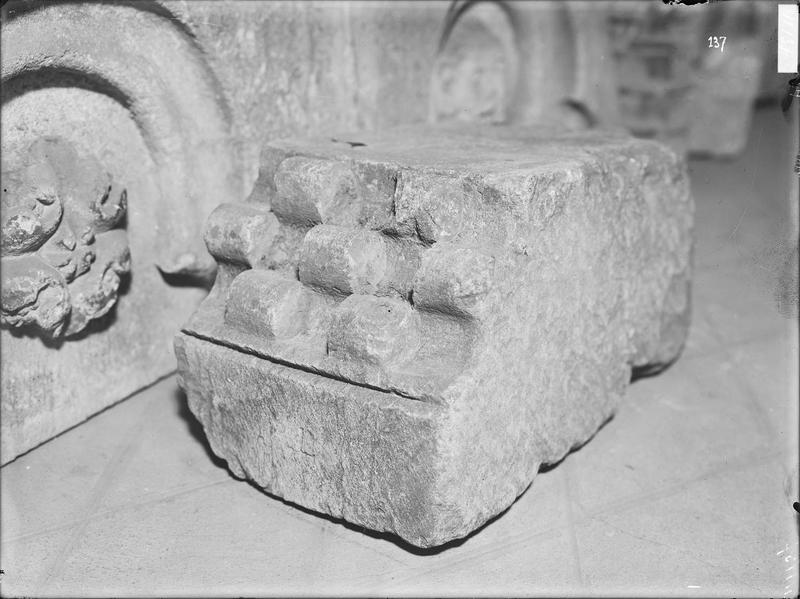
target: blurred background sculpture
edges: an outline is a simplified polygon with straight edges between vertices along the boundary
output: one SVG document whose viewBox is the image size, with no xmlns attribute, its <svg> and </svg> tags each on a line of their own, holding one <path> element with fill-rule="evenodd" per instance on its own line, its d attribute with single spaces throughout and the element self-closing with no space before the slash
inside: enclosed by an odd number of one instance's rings
<svg viewBox="0 0 800 599">
<path fill-rule="evenodd" d="M 606 132 L 557 132 L 535 128 L 428 126 L 277 142 L 265 146 L 260 185 L 247 201 L 219 206 L 208 221 L 206 243 L 220 266 L 214 288 L 176 338 L 180 381 L 215 453 L 227 460 L 231 471 L 294 503 L 379 531 L 389 531 L 420 547 L 436 546 L 464 536 L 510 505 L 533 479 L 542 464 L 552 464 L 589 439 L 616 410 L 636 368 L 655 372 L 677 359 L 689 329 L 693 205 L 684 159 L 660 144 Z"/>
</svg>

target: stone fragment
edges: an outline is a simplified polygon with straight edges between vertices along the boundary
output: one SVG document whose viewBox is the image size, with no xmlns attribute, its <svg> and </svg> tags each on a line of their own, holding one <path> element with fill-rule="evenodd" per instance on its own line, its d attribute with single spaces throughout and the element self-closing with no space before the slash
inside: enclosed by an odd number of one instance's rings
<svg viewBox="0 0 800 599">
<path fill-rule="evenodd" d="M 205 241 L 209 250 L 220 259 L 252 267 L 264 261 L 269 251 L 269 242 L 276 236 L 280 226 L 276 217 L 268 208 L 253 204 L 222 204 L 210 214 L 206 229 Z"/>
<path fill-rule="evenodd" d="M 329 225 L 319 225 L 310 230 L 303 239 L 298 272 L 299 280 L 307 285 L 343 294 L 399 295 L 406 298 L 411 290 L 412 280 L 420 259 L 420 250 L 415 244 L 402 242 L 375 231 Z"/>
<path fill-rule="evenodd" d="M 225 323 L 259 335 L 288 338 L 298 335 L 305 327 L 306 323 L 304 317 L 315 297 L 313 293 L 298 281 L 285 278 L 273 271 L 267 270 L 247 270 L 237 277 L 233 282 L 225 312 Z"/>
<path fill-rule="evenodd" d="M 236 474 L 289 501 L 377 531 L 388 531 L 419 547 L 437 546 L 468 534 L 509 505 L 530 484 L 542 464 L 557 463 L 569 450 L 586 442 L 615 412 L 635 368 L 658 370 L 678 357 L 688 330 L 693 206 L 684 159 L 658 143 L 602 132 L 543 133 L 537 129 L 488 127 L 465 130 L 446 128 L 402 128 L 379 133 L 335 137 L 359 142 L 346 145 L 328 138 L 271 142 L 260 176 L 304 180 L 307 188 L 330 193 L 352 174 L 376 167 L 398 182 L 393 193 L 368 198 L 361 192 L 349 195 L 342 212 L 357 221 L 333 225 L 282 213 L 280 226 L 294 229 L 296 269 L 234 264 L 228 258 L 237 251 L 208 243 L 220 266 L 214 288 L 175 340 L 180 382 L 215 451 Z M 405 263 L 408 294 L 385 291 L 391 262 L 404 255 L 415 257 Z M 358 202 L 384 203 L 388 220 L 357 223 Z M 284 202 L 278 185 L 273 204 L 305 214 L 305 204 Z M 250 201 L 215 214 L 237 214 L 261 203 Z M 209 227 L 224 227 L 215 217 Z M 309 163 L 327 167 L 310 171 Z"/>
<path fill-rule="evenodd" d="M 274 178 L 276 194 L 272 202 L 272 211 L 283 220 L 305 224 L 334 223 L 345 219 L 349 216 L 348 212 L 359 209 L 356 197 L 358 184 L 355 175 L 344 165 L 330 161 L 297 156 L 288 158 L 280 164 Z M 324 187 L 319 184 L 323 181 L 328 184 Z"/>
<path fill-rule="evenodd" d="M 392 362 L 402 362 L 416 354 L 422 341 L 420 333 L 419 313 L 411 307 L 409 303 L 398 299 L 375 297 L 371 295 L 349 295 L 337 308 L 333 317 L 328 337 L 328 354 L 336 359 L 375 363 L 381 366 L 390 366 Z"/>
</svg>

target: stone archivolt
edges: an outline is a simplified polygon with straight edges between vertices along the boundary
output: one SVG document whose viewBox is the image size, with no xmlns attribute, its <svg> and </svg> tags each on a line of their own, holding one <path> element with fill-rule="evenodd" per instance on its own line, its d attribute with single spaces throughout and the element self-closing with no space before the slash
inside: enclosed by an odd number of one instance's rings
<svg viewBox="0 0 800 599">
<path fill-rule="evenodd" d="M 175 369 L 170 339 L 186 315 L 201 299 L 215 265 L 202 243 L 202 224 L 217 202 L 238 200 L 247 193 L 227 98 L 191 28 L 163 4 L 151 2 L 56 2 L 8 2 L 2 8 L 2 156 L 3 160 L 2 237 L 2 354 L 2 369 L 0 461 L 4 463 Z M 113 309 L 113 318 L 100 318 Z"/>
</svg>

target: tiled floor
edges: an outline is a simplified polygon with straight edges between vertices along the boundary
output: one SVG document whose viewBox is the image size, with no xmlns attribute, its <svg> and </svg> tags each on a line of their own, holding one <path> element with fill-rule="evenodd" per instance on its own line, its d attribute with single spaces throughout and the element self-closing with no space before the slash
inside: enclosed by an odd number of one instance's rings
<svg viewBox="0 0 800 599">
<path fill-rule="evenodd" d="M 230 476 L 221 462 L 212 456 L 172 377 L 163 381 L 2 468 L 2 591 L 5 596 L 210 595 L 479 595 L 566 595 L 795 596 L 797 592 L 797 520 L 791 504 L 797 498 L 798 364 L 797 319 L 779 314 L 774 290 L 786 256 L 790 155 L 787 127 L 773 107 L 758 114 L 749 151 L 733 162 L 694 161 L 691 169 L 698 207 L 694 327 L 684 356 L 666 373 L 634 383 L 620 412 L 590 443 L 541 476 L 505 514 L 459 545 L 434 554 L 413 553 L 391 542 L 287 505 Z"/>
</svg>

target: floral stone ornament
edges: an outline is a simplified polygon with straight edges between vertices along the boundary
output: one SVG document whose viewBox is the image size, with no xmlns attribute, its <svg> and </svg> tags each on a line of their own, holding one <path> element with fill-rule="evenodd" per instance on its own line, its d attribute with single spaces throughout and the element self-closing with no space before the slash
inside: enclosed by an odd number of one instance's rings
<svg viewBox="0 0 800 599">
<path fill-rule="evenodd" d="M 8 153 L 14 156 L 13 164 L 2 164 L 2 295 L 1 318 L 3 327 L 23 329 L 49 339 L 57 339 L 72 336 L 84 330 L 90 322 L 107 314 L 116 303 L 122 277 L 130 272 L 130 253 L 124 225 L 127 206 L 126 191 L 115 185 L 111 177 L 94 158 L 81 156 L 69 142 L 55 137 L 38 139 L 21 151 Z"/>
</svg>

